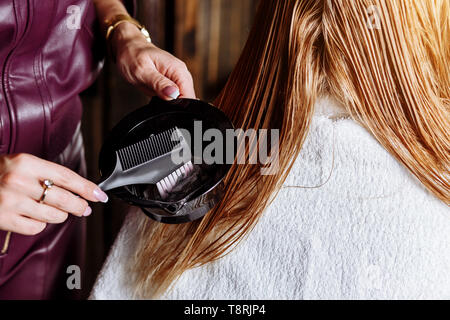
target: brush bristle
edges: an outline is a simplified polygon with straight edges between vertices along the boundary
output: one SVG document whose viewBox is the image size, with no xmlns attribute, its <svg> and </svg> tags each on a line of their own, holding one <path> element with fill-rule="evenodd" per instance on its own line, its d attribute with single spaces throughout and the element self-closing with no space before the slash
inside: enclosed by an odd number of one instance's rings
<svg viewBox="0 0 450 320">
<path fill-rule="evenodd" d="M 187 177 L 194 171 L 194 167 L 191 161 L 189 161 L 189 162 L 156 184 L 157 187 L 160 195 L 162 199 L 165 199 L 168 195 L 171 192 L 181 179 L 183 179 Z"/>
</svg>

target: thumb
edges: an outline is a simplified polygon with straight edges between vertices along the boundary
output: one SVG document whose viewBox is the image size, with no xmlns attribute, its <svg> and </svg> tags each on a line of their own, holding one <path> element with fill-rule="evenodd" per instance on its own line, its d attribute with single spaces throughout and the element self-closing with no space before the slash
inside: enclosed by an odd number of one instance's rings
<svg viewBox="0 0 450 320">
<path fill-rule="evenodd" d="M 160 73 L 156 70 L 151 70 L 146 73 L 146 77 L 145 82 L 159 97 L 165 100 L 172 100 L 177 99 L 180 95 L 180 91 L 177 85 L 172 81 Z"/>
</svg>

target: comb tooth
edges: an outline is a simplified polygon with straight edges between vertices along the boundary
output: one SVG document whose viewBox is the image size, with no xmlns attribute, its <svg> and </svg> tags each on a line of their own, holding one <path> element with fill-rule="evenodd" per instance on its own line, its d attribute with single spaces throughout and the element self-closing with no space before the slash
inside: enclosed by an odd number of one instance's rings
<svg viewBox="0 0 450 320">
<path fill-rule="evenodd" d="M 118 151 L 118 156 L 120 161 L 122 165 L 123 168 L 124 158 L 123 151 L 121 150 Z"/>
<path fill-rule="evenodd" d="M 131 147 L 133 156 L 134 156 L 135 161 L 134 162 L 133 166 L 137 166 L 138 163 L 140 163 L 139 154 L 138 149 L 137 151 L 136 145 L 132 145 Z"/>
<path fill-rule="evenodd" d="M 160 134 L 157 138 L 157 141 L 159 142 L 157 142 L 159 150 L 160 150 L 160 154 L 166 153 L 163 151 L 165 151 L 163 146 L 163 142 L 161 138 L 161 136 Z"/>
<path fill-rule="evenodd" d="M 157 149 L 156 142 L 155 144 L 156 140 L 155 136 L 152 136 L 149 140 L 149 145 L 151 146 L 152 152 L 155 156 L 157 155 L 159 151 Z"/>
<path fill-rule="evenodd" d="M 135 147 L 135 149 L 137 152 L 138 159 L 140 164 L 144 163 L 145 161 L 145 157 L 140 147 L 140 144 L 136 144 Z"/>
<path fill-rule="evenodd" d="M 164 133 L 164 140 L 167 141 L 171 141 L 171 136 L 170 138 L 171 132 L 172 131 L 167 131 L 165 132 Z"/>
<path fill-rule="evenodd" d="M 163 147 L 164 152 L 169 152 L 173 150 L 171 149 L 170 148 L 170 147 L 167 142 L 165 135 L 164 135 L 160 137 L 161 143 L 162 149 Z"/>
<path fill-rule="evenodd" d="M 130 154 L 132 158 L 132 166 L 135 167 L 139 162 L 137 153 L 135 149 L 135 146 L 133 145 L 131 146 L 130 147 Z"/>
<path fill-rule="evenodd" d="M 134 155 L 131 147 L 127 147 L 127 151 L 129 159 L 130 159 L 129 164 L 130 164 L 129 167 L 131 167 L 135 166 L 135 164 Z"/>
<path fill-rule="evenodd" d="M 177 141 L 173 141 L 172 138 L 173 140 L 173 134 L 169 134 L 168 132 L 168 141 L 167 139 L 169 146 L 169 148 L 173 150 L 177 145 L 178 144 Z"/>
<path fill-rule="evenodd" d="M 142 144 L 140 143 L 136 145 L 137 149 L 138 149 L 139 155 L 141 162 L 142 163 L 144 163 L 148 161 L 146 160 L 148 157 L 144 148 L 142 148 Z"/>
<path fill-rule="evenodd" d="M 150 144 L 150 140 L 148 139 L 146 140 L 145 141 L 145 147 L 148 151 L 150 159 L 153 159 L 154 157 L 154 153 L 152 149 Z"/>
<path fill-rule="evenodd" d="M 164 132 L 161 137 L 162 139 L 161 138 L 164 148 L 167 148 L 167 142 L 171 140 L 168 140 L 168 132 Z"/>
<path fill-rule="evenodd" d="M 182 177 L 182 173 L 180 169 L 178 169 L 177 171 L 176 169 L 176 173 L 178 177 Z"/>
<path fill-rule="evenodd" d="M 139 145 L 139 147 L 141 151 L 144 158 L 144 162 L 146 162 L 150 160 L 151 158 L 148 152 L 148 150 L 145 146 L 144 142 L 141 142 Z"/>
<path fill-rule="evenodd" d="M 186 169 L 185 171 L 185 166 L 184 166 L 179 169 L 185 177 L 187 174 Z"/>
<path fill-rule="evenodd" d="M 169 130 L 168 132 L 167 130 L 162 138 L 163 138 L 164 146 L 164 148 L 167 150 L 171 150 L 172 152 L 173 148 L 171 146 L 172 144 L 170 134 Z"/>
<path fill-rule="evenodd" d="M 126 163 L 127 161 L 126 166 L 128 168 L 133 166 L 133 161 L 130 149 L 129 147 L 125 147 L 127 148 L 123 149 L 125 155 Z"/>
<path fill-rule="evenodd" d="M 163 142 L 164 149 L 169 152 L 173 150 L 174 149 L 170 147 L 171 145 L 170 137 L 168 133 L 169 132 L 165 132 L 163 136 L 161 137 Z"/>
<path fill-rule="evenodd" d="M 152 141 L 150 137 L 149 139 L 145 140 L 145 145 L 149 153 L 151 159 L 154 159 L 155 158 L 155 154 L 154 151 L 152 147 L 151 141 Z"/>
<path fill-rule="evenodd" d="M 124 154 L 122 150 L 119 150 L 118 153 L 119 159 L 122 165 L 122 167 L 124 166 L 125 158 Z"/>
<path fill-rule="evenodd" d="M 122 155 L 122 159 L 121 163 L 123 168 L 126 169 L 130 164 L 129 157 L 128 159 L 128 154 L 125 149 L 122 149 L 121 151 Z"/>
<path fill-rule="evenodd" d="M 163 154 L 163 149 L 161 147 L 160 137 L 159 136 L 155 136 L 155 145 L 157 149 L 158 153 L 159 154 Z"/>
<path fill-rule="evenodd" d="M 124 149 L 120 150 L 122 157 L 121 163 L 124 170 L 126 170 L 131 164 L 130 162 L 128 153 L 126 149 Z"/>
<path fill-rule="evenodd" d="M 168 150 L 166 140 L 164 136 L 165 135 L 161 135 L 159 138 L 160 141 L 160 145 L 163 150 L 163 152 L 167 152 L 167 148 Z"/>
</svg>

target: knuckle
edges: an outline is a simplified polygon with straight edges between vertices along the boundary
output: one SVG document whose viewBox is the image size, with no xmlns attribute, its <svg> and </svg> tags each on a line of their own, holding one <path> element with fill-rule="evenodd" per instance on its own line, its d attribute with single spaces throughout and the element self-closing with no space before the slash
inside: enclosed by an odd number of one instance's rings
<svg viewBox="0 0 450 320">
<path fill-rule="evenodd" d="M 5 210 L 12 210 L 16 211 L 16 210 L 21 208 L 23 204 L 23 200 L 22 202 L 18 197 L 17 199 L 17 195 L 11 192 L 3 191 L 4 192 L 0 192 L 0 209 Z"/>
<path fill-rule="evenodd" d="M 142 67 L 139 65 L 138 64 L 134 64 L 134 65 L 130 67 L 131 75 L 138 78 L 139 79 L 141 78 L 143 73 L 142 71 Z"/>
<path fill-rule="evenodd" d="M 77 201 L 76 206 L 75 204 L 73 211 L 72 209 L 72 213 L 80 216 L 84 214 L 89 205 L 88 204 L 86 201 L 80 200 L 81 201 Z"/>
<path fill-rule="evenodd" d="M 11 172 L 6 172 L 1 178 L 1 184 L 8 186 L 19 185 L 21 184 L 21 180 L 20 176 L 15 173 Z"/>
<path fill-rule="evenodd" d="M 75 215 L 81 216 L 85 211 L 87 209 L 88 203 L 80 198 L 76 199 L 71 198 L 70 201 L 67 202 L 66 207 L 68 212 Z"/>
<path fill-rule="evenodd" d="M 67 169 L 63 168 L 61 169 L 58 175 L 60 181 L 63 185 L 67 185 L 73 183 L 74 179 L 74 177 L 71 171 Z"/>
<path fill-rule="evenodd" d="M 21 228 L 26 235 L 28 235 L 32 236 L 40 234 L 46 227 L 46 223 L 38 222 L 34 222 L 26 225 Z"/>
<path fill-rule="evenodd" d="M 187 71 L 187 66 L 185 62 L 183 60 L 176 58 L 175 59 L 174 64 L 177 68 L 186 69 Z"/>
<path fill-rule="evenodd" d="M 22 154 L 17 154 L 12 156 L 11 159 L 17 167 L 18 166 L 22 166 L 26 164 L 31 160 L 31 156 L 30 155 L 21 153 Z"/>
<path fill-rule="evenodd" d="M 90 198 L 92 198 L 92 196 L 94 192 L 94 187 L 88 182 L 86 182 L 82 184 L 82 193 L 80 195 L 87 199 Z"/>
<path fill-rule="evenodd" d="M 68 213 L 66 212 L 59 212 L 54 214 L 54 219 L 55 223 L 61 223 L 65 222 L 68 218 Z"/>
<path fill-rule="evenodd" d="M 68 217 L 68 214 L 66 213 L 55 210 L 48 210 L 47 214 L 46 215 L 48 219 L 49 222 L 56 223 L 61 223 L 65 221 Z"/>
<path fill-rule="evenodd" d="M 68 194 L 64 192 L 59 195 L 58 196 L 56 201 L 56 205 L 60 208 L 62 208 L 66 207 L 70 204 L 72 199 L 71 198 Z"/>
<path fill-rule="evenodd" d="M 149 64 L 149 56 L 144 52 L 146 51 L 142 51 L 138 53 L 135 58 L 135 67 L 134 65 L 135 71 L 141 72 L 147 68 Z"/>
</svg>

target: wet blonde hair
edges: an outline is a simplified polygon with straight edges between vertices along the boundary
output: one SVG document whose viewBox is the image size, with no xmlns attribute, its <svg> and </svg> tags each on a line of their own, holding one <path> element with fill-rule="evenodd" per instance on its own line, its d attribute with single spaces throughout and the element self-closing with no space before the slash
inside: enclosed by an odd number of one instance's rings
<svg viewBox="0 0 450 320">
<path fill-rule="evenodd" d="M 228 82 L 215 104 L 232 119 L 236 127 L 244 129 L 280 129 L 280 169 L 276 175 L 262 176 L 258 165 L 234 165 L 226 181 L 227 188 L 223 201 L 200 221 L 183 225 L 164 225 L 145 220 L 137 229 L 139 241 L 131 267 L 137 297 L 155 298 L 161 296 L 180 275 L 187 270 L 220 259 L 233 248 L 250 232 L 282 186 L 305 141 L 318 97 L 324 93 L 332 94 L 345 106 L 355 120 L 363 126 L 434 195 L 449 205 L 449 150 L 450 44 L 449 0 L 288 0 L 282 1 L 262 0 L 250 35 L 241 57 Z"/>
</svg>

